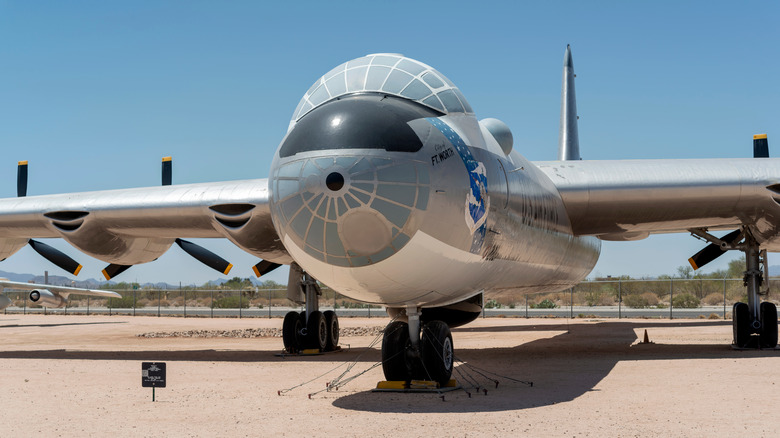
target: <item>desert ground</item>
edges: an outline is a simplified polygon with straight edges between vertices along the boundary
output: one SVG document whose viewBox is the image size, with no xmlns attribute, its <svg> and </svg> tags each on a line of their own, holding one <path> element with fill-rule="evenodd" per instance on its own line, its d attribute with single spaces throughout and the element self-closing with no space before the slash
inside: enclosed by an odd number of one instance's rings
<svg viewBox="0 0 780 438">
<path fill-rule="evenodd" d="M 447 393 L 377 393 L 371 391 L 382 378 L 379 343 L 365 328 L 385 326 L 387 318 L 341 318 L 341 326 L 352 334 L 342 336 L 343 352 L 307 357 L 279 357 L 282 339 L 274 337 L 142 337 L 137 335 L 205 330 L 213 335 L 232 330 L 280 328 L 282 319 L 230 319 L 0 314 L 0 378 L 3 418 L 0 422 L 0 436 L 302 436 L 577 436 L 776 436 L 780 429 L 777 417 L 780 404 L 780 350 L 738 351 L 731 349 L 731 321 L 705 320 L 614 320 L 486 318 L 452 331 L 458 360 L 455 376 L 465 388 Z M 157 389 L 153 403 L 151 388 L 141 388 L 141 364 L 144 360 L 167 362 L 167 387 Z M 347 370 L 337 391 L 322 391 Z M 646 329 L 651 343 L 640 345 Z"/>
</svg>

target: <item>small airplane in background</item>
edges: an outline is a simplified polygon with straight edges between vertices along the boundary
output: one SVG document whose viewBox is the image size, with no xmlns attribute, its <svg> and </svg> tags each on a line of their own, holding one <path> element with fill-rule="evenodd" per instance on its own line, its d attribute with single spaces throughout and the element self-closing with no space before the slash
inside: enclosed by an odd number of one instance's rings
<svg viewBox="0 0 780 438">
<path fill-rule="evenodd" d="M 76 295 L 93 296 L 104 298 L 121 298 L 121 294 L 111 291 L 84 289 L 80 288 L 18 282 L 9 281 L 8 279 L 0 278 L 0 292 L 8 289 L 26 291 L 30 291 L 28 297 L 31 302 L 46 307 L 64 307 L 70 294 Z M 13 303 L 7 295 L 0 294 L 0 311 L 10 306 Z"/>
<path fill-rule="evenodd" d="M 698 269 L 730 249 L 746 253 L 747 303 L 736 303 L 733 310 L 734 345 L 741 348 L 773 348 L 777 343 L 777 307 L 761 300 L 767 251 L 780 251 L 780 160 L 769 158 L 766 135 L 754 136 L 754 158 L 673 160 L 589 161 L 581 159 L 578 138 L 573 62 L 568 46 L 564 55 L 559 160 L 531 163 L 514 149 L 510 127 L 496 119 L 478 119 L 463 94 L 450 80 L 432 67 L 399 54 L 373 54 L 345 62 L 318 79 L 301 100 L 273 159 L 268 178 L 229 182 L 171 185 L 171 159 L 163 159 L 163 186 L 155 187 L 26 197 L 26 166 L 19 174 L 20 197 L 0 200 L 0 257 L 6 258 L 36 238 L 63 238 L 79 250 L 109 264 L 103 272 L 108 280 L 134 265 L 155 260 L 174 244 L 224 274 L 233 266 L 211 252 L 182 238 L 225 238 L 262 260 L 253 268 L 258 277 L 284 264 L 291 265 L 287 298 L 305 305 L 305 313 L 289 312 L 283 322 L 283 344 L 288 351 L 337 349 L 340 330 L 335 312 L 318 310 L 319 282 L 351 298 L 386 307 L 393 320 L 386 328 L 382 345 L 383 370 L 388 381 L 418 379 L 445 382 L 451 377 L 454 350 L 450 328 L 472 321 L 480 314 L 484 295 L 511 289 L 529 293 L 564 290 L 581 282 L 595 266 L 603 241 L 633 241 L 658 233 L 688 232 L 710 243 L 689 261 Z M 43 305 L 64 305 L 68 291 L 51 288 L 48 294 L 38 292 Z M 57 251 L 45 251 L 55 263 L 74 274 L 72 258 Z M 720 238 L 711 233 L 729 231 Z"/>
</svg>

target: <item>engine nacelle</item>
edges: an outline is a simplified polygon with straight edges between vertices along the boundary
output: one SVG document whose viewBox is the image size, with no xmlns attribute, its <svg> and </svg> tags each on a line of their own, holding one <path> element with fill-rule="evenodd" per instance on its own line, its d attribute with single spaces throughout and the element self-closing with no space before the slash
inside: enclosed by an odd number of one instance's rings
<svg viewBox="0 0 780 438">
<path fill-rule="evenodd" d="M 52 308 L 58 308 L 65 307 L 67 303 L 67 299 L 59 295 L 44 289 L 38 289 L 30 292 L 29 297 L 30 301 L 43 307 Z"/>
<path fill-rule="evenodd" d="M 483 305 L 483 295 L 479 294 L 457 303 L 446 306 L 422 309 L 420 317 L 422 323 L 435 320 L 444 322 L 450 327 L 457 327 L 468 323 L 478 318 L 482 311 Z M 390 317 L 400 320 L 406 320 L 405 309 L 388 307 L 386 310 Z"/>
</svg>

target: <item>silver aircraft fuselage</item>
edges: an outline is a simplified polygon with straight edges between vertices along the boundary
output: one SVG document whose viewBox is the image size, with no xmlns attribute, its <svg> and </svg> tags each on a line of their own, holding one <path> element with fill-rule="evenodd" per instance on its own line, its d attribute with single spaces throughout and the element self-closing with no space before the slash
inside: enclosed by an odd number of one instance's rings
<svg viewBox="0 0 780 438">
<path fill-rule="evenodd" d="M 517 290 L 531 292 L 565 289 L 583 280 L 597 262 L 601 243 L 594 237 L 574 237 L 560 194 L 547 176 L 515 151 L 506 155 L 491 134 L 472 114 L 444 115 L 425 110 L 415 103 L 375 93 L 347 97 L 314 109 L 291 129 L 276 154 L 269 179 L 271 212 L 277 232 L 289 253 L 306 272 L 343 294 L 359 300 L 396 306 L 439 306 L 455 303 L 482 291 Z M 418 140 L 414 150 L 393 151 L 375 146 L 387 138 L 345 138 L 330 142 L 338 148 L 317 144 L 328 136 L 340 137 L 342 129 L 375 124 L 375 119 L 388 120 L 399 108 L 411 110 L 410 120 L 398 119 L 399 126 L 383 126 L 379 129 L 407 130 L 411 139 L 397 138 L 388 141 Z M 385 104 L 391 107 L 372 116 L 370 108 Z M 317 135 L 295 135 L 298 129 L 309 130 Z"/>
</svg>

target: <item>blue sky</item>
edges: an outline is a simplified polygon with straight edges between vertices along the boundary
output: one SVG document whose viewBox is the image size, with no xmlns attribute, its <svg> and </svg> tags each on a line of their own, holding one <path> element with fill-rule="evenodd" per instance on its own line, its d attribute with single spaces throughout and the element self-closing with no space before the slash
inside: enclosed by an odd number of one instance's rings
<svg viewBox="0 0 780 438">
<path fill-rule="evenodd" d="M 373 52 L 399 52 L 435 67 L 459 86 L 480 118 L 497 117 L 513 129 L 516 149 L 532 160 L 556 159 L 562 59 L 566 44 L 573 45 L 581 150 L 585 159 L 742 157 L 752 155 L 751 135 L 769 133 L 770 149 L 780 154 L 776 125 L 780 119 L 777 45 L 780 7 L 776 2 L 407 2 L 403 1 L 259 2 L 138 1 L 128 2 L 80 1 L 60 2 L 0 0 L 0 144 L 5 158 L 0 163 L 0 197 L 15 196 L 16 161 L 30 160 L 29 195 L 159 185 L 160 157 L 174 156 L 174 183 L 185 183 L 267 177 L 272 154 L 283 136 L 296 103 L 317 78 L 340 63 Z M 656 236 L 634 243 L 606 243 L 593 274 L 638 276 L 671 273 L 703 245 L 688 235 Z M 198 283 L 220 276 L 174 248 L 156 262 L 133 268 L 117 280 Z M 0 264 L 1 271 L 62 273 L 26 248 Z M 225 242 L 199 241 L 235 263 L 232 275 L 249 276 L 256 260 Z M 50 241 L 86 265 L 80 278 L 98 277 L 104 263 L 88 258 L 62 241 Z M 727 256 L 708 269 L 722 268 L 731 257 Z M 286 282 L 286 274 L 280 272 L 270 278 Z"/>
</svg>

